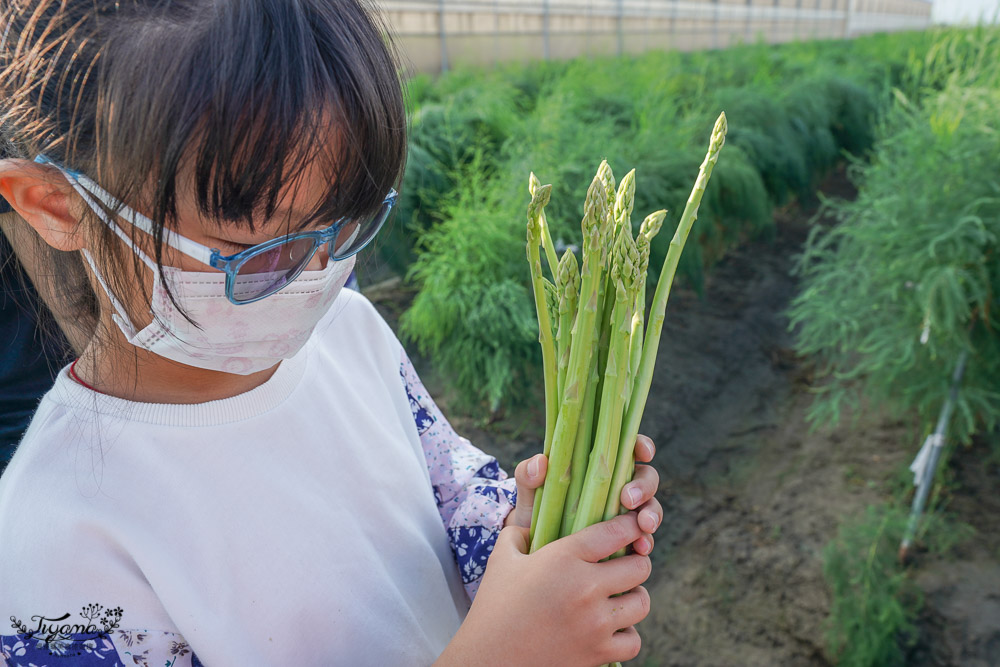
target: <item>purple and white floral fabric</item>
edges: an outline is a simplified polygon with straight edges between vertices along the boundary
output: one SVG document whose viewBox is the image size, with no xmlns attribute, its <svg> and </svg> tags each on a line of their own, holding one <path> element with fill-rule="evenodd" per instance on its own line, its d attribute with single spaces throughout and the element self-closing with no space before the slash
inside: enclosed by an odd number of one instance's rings
<svg viewBox="0 0 1000 667">
<path fill-rule="evenodd" d="M 201 663 L 181 636 L 172 632 L 131 629 L 127 630 L 116 630 L 107 633 L 47 634 L 21 634 L 0 636 L 0 654 L 8 667 L 46 667 L 51 664 L 68 667 L 202 667 Z"/>
<path fill-rule="evenodd" d="M 456 433 L 429 395 L 404 350 L 400 370 L 423 447 L 437 504 L 469 597 L 473 599 L 478 589 L 488 559 L 504 521 L 516 502 L 515 481 L 500 468 L 495 458 L 484 453 Z"/>
</svg>

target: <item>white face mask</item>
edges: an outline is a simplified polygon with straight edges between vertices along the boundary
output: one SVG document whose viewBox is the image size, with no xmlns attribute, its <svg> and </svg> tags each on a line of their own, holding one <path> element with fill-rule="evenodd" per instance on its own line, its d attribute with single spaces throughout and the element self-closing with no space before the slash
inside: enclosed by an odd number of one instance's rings
<svg viewBox="0 0 1000 667">
<path fill-rule="evenodd" d="M 225 273 L 194 272 L 163 266 L 163 278 L 167 280 L 175 300 L 198 326 L 191 324 L 171 301 L 155 265 L 140 249 L 132 248 L 155 275 L 150 311 L 153 321 L 140 331 L 136 329 L 118 300 L 107 286 L 88 251 L 82 251 L 116 311 L 111 317 L 131 344 L 177 362 L 205 369 L 244 375 L 267 369 L 295 355 L 308 340 L 318 322 L 327 312 L 346 282 L 355 263 L 354 257 L 341 261 L 328 260 L 324 270 L 302 272 L 296 280 L 278 292 L 262 300 L 235 306 L 225 295 Z"/>
<path fill-rule="evenodd" d="M 123 306 L 109 288 L 87 249 L 83 253 L 116 311 L 112 318 L 129 343 L 163 357 L 194 367 L 243 375 L 265 370 L 294 355 L 302 348 L 345 284 L 355 264 L 355 256 L 337 261 L 328 258 L 324 270 L 305 271 L 279 291 L 261 300 L 239 305 L 232 303 L 226 296 L 226 272 L 195 272 L 164 266 L 162 278 L 154 262 L 140 249 L 132 245 L 131 240 L 92 198 L 93 192 L 83 188 L 78 179 L 66 173 L 70 182 L 96 214 L 133 250 L 153 273 L 154 283 L 150 309 L 153 322 L 139 331 L 130 320 Z M 152 230 L 152 221 L 123 206 L 119 214 L 142 229 Z M 165 230 L 171 244 L 204 247 L 169 230 Z M 183 311 L 178 310 L 168 295 L 164 280 L 169 284 L 170 292 Z"/>
</svg>

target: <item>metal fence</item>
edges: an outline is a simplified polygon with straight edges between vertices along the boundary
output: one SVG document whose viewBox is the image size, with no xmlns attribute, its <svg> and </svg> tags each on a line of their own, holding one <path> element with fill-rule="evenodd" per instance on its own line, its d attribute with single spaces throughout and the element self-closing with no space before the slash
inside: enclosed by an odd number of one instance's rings
<svg viewBox="0 0 1000 667">
<path fill-rule="evenodd" d="M 775 43 L 799 39 L 848 38 L 871 32 L 922 29 L 930 24 L 931 3 L 927 0 L 507 0 L 387 0 L 379 3 L 396 36 L 411 72 L 438 72 L 460 63 L 482 65 L 514 60 L 560 59 L 579 56 L 636 53 L 651 49 L 688 50 L 725 47 L 742 42 L 762 40 Z"/>
</svg>

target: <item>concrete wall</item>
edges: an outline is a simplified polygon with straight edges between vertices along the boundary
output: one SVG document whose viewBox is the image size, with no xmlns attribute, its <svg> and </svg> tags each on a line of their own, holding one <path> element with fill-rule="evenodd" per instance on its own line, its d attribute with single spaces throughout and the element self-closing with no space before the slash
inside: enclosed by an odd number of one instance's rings
<svg viewBox="0 0 1000 667">
<path fill-rule="evenodd" d="M 640 52 L 651 49 L 689 50 L 715 48 L 762 39 L 774 43 L 793 40 L 852 37 L 872 32 L 923 29 L 930 25 L 931 3 L 926 0 L 515 0 L 502 3 L 490 0 L 383 0 L 379 5 L 396 35 L 408 68 L 414 72 L 437 72 L 457 64 L 490 65 L 498 62 L 572 58 L 577 56 Z"/>
</svg>

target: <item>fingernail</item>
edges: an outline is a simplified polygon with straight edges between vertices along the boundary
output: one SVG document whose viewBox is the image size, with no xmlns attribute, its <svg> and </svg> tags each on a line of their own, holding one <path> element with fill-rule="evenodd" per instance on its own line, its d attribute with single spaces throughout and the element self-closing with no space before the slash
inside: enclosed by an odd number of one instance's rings
<svg viewBox="0 0 1000 667">
<path fill-rule="evenodd" d="M 644 555 L 651 550 L 651 546 L 649 540 L 644 537 L 639 539 L 639 548 Z"/>
<path fill-rule="evenodd" d="M 643 514 L 646 514 L 649 518 L 646 520 L 653 525 L 649 532 L 654 532 L 657 528 L 661 519 L 653 512 L 647 512 Z"/>
<path fill-rule="evenodd" d="M 537 477 L 539 470 L 539 466 L 537 458 L 532 458 L 529 462 L 527 468 L 527 473 L 529 477 Z"/>
<path fill-rule="evenodd" d="M 642 495 L 640 491 L 637 487 L 633 486 L 628 488 L 626 492 L 630 502 L 631 507 L 633 508 L 638 505 L 641 499 Z"/>
</svg>

